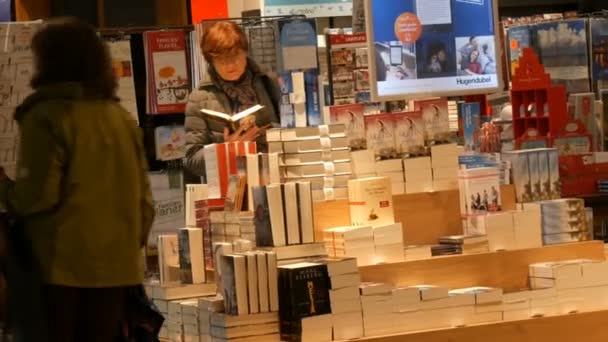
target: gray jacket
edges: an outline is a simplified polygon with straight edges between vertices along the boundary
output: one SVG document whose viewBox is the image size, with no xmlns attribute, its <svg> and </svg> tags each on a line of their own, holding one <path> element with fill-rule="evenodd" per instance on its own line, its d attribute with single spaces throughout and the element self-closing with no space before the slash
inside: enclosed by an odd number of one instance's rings
<svg viewBox="0 0 608 342">
<path fill-rule="evenodd" d="M 205 84 L 190 94 L 185 113 L 186 149 L 185 168 L 189 173 L 200 177 L 205 175 L 203 147 L 208 144 L 224 142 L 223 132 L 224 128 L 215 120 L 207 120 L 200 109 L 207 109 L 227 113 L 232 113 L 232 105 L 227 95 L 215 84 Z M 258 127 L 273 123 L 279 123 L 279 107 L 280 91 L 276 80 L 263 72 L 254 61 L 248 60 L 248 67 L 253 73 L 253 83 L 259 102 L 264 108 L 256 113 L 256 123 Z M 257 145 L 264 149 L 265 137 L 260 137 Z"/>
</svg>

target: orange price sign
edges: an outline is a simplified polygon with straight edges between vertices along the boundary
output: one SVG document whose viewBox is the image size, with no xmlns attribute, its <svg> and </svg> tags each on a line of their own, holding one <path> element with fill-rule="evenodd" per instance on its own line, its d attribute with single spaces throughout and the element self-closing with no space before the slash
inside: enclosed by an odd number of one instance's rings
<svg viewBox="0 0 608 342">
<path fill-rule="evenodd" d="M 412 13 L 407 12 L 402 14 L 396 19 L 394 28 L 395 30 L 395 34 L 398 40 L 405 44 L 409 44 L 414 43 L 418 40 L 420 36 L 422 31 L 422 27 L 421 23 L 419 19 L 416 15 Z"/>
</svg>

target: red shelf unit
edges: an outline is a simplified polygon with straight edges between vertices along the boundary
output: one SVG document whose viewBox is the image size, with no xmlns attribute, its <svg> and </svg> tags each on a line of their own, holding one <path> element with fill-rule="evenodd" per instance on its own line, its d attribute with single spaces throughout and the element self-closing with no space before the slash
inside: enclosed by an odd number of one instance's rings
<svg viewBox="0 0 608 342">
<path fill-rule="evenodd" d="M 536 131 L 538 140 L 545 140 L 549 145 L 551 138 L 558 135 L 562 130 L 568 118 L 568 111 L 566 90 L 564 86 L 552 86 L 550 77 L 539 60 L 533 49 L 527 48 L 524 52 L 519 65 L 512 79 L 511 97 L 513 112 L 513 128 L 516 141 L 516 148 L 519 149 L 522 142 L 529 138 L 525 135 L 532 129 Z"/>
</svg>

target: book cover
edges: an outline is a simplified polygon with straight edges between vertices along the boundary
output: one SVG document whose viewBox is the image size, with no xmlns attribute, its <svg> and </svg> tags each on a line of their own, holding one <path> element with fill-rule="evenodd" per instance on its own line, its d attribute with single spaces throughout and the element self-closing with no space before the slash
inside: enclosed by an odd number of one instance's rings
<svg viewBox="0 0 608 342">
<path fill-rule="evenodd" d="M 267 255 L 265 252 L 255 252 L 257 257 L 258 286 L 258 294 L 260 309 L 260 313 L 266 313 L 270 312 L 269 284 L 268 270 Z"/>
<path fill-rule="evenodd" d="M 389 159 L 394 157 L 396 153 L 395 146 L 395 122 L 392 114 L 380 114 L 376 115 L 370 115 L 365 117 L 366 136 L 367 144 L 367 149 L 371 149 L 375 152 L 376 158 L 385 159 Z"/>
<path fill-rule="evenodd" d="M 158 258 L 160 274 L 160 281 L 161 285 L 165 285 L 173 283 L 179 283 L 180 279 L 180 276 L 174 276 L 172 269 L 179 269 L 179 251 L 177 235 L 160 235 L 157 237 L 158 241 Z"/>
<path fill-rule="evenodd" d="M 285 341 L 293 341 L 298 340 L 301 330 L 301 318 L 332 313 L 329 296 L 330 284 L 326 266 L 318 263 L 298 263 L 290 265 L 282 266 L 278 267 L 280 289 L 279 287 L 279 313 L 281 324 L 281 339 Z"/>
<path fill-rule="evenodd" d="M 160 126 L 155 129 L 155 137 L 156 157 L 158 160 L 165 161 L 180 159 L 185 157 L 185 130 L 183 125 L 172 125 L 170 126 Z"/>
<path fill-rule="evenodd" d="M 352 223 L 356 225 L 372 226 L 385 225 L 394 223 L 394 212 L 390 179 L 387 177 L 372 177 L 370 178 L 358 179 L 350 180 L 348 186 L 348 197 Z"/>
<path fill-rule="evenodd" d="M 458 103 L 459 111 L 462 116 L 463 136 L 465 152 L 480 152 L 480 145 L 479 136 L 481 124 L 480 123 L 480 103 Z"/>
<path fill-rule="evenodd" d="M 366 149 L 366 133 L 364 117 L 365 104 L 353 104 L 349 105 L 330 106 L 330 119 L 332 124 L 342 124 L 345 126 L 346 136 L 348 137 L 351 150 L 359 150 Z"/>
<path fill-rule="evenodd" d="M 318 72 L 317 68 L 312 70 L 308 70 L 304 72 L 305 85 L 306 97 L 306 108 L 307 120 L 308 126 L 317 126 L 322 124 L 321 108 L 320 106 L 319 95 Z"/>
<path fill-rule="evenodd" d="M 186 52 L 186 45 L 185 32 L 181 30 L 166 30 L 162 31 L 149 31 L 144 33 L 144 40 L 147 65 L 148 101 L 148 114 L 158 114 L 181 113 L 185 112 L 185 105 L 187 101 L 187 96 L 191 89 Z"/>
<path fill-rule="evenodd" d="M 402 157 L 409 157 L 423 155 L 425 154 L 425 147 L 424 138 L 425 126 L 421 111 L 416 112 L 405 112 L 393 114 L 395 122 L 395 147 L 398 155 Z"/>
<path fill-rule="evenodd" d="M 203 242 L 203 236 L 202 229 L 196 228 L 183 228 L 178 230 L 179 252 L 179 257 L 180 277 L 183 284 L 197 284 L 206 282 L 204 261 Z"/>
<path fill-rule="evenodd" d="M 211 125 L 217 125 L 218 128 L 229 127 L 230 131 L 233 132 L 242 127 L 244 131 L 255 125 L 256 116 L 254 114 L 264 107 L 258 104 L 237 113 L 232 114 L 228 113 L 224 113 L 204 108 L 200 110 L 204 115 L 209 125 L 209 121 L 215 121 L 215 123 L 211 123 Z"/>
<path fill-rule="evenodd" d="M 278 278 L 277 261 L 277 256 L 275 252 L 266 252 L 266 257 L 268 276 L 269 302 L 270 312 L 278 312 L 279 310 Z"/>
<path fill-rule="evenodd" d="M 107 42 L 112 60 L 112 68 L 117 81 L 118 86 L 116 92 L 117 97 L 120 99 L 120 103 L 131 115 L 133 119 L 139 124 L 135 87 L 134 81 L 130 39 L 124 39 L 126 40 L 110 41 Z"/>
<path fill-rule="evenodd" d="M 291 72 L 285 72 L 280 74 L 277 80 L 281 95 L 279 105 L 280 106 L 279 110 L 281 126 L 283 128 L 291 128 L 295 127 L 295 114 L 294 107 L 290 99 L 290 94 L 293 93 L 293 84 L 291 74 Z"/>
<path fill-rule="evenodd" d="M 230 212 L 240 212 L 243 206 L 244 197 L 246 189 L 246 176 L 234 175 L 229 177 L 227 192 L 225 203 L 225 211 Z"/>
<path fill-rule="evenodd" d="M 286 238 L 284 201 L 281 184 L 271 184 L 266 186 L 266 191 L 268 208 L 272 233 L 272 246 L 282 246 L 286 245 L 287 240 Z"/>
<path fill-rule="evenodd" d="M 465 169 L 459 171 L 459 179 L 461 187 L 460 192 L 464 191 L 463 198 L 465 202 L 463 217 L 483 215 L 488 213 L 502 210 L 502 205 L 500 191 L 499 170 L 495 167 L 489 167 L 487 168 Z"/>
<path fill-rule="evenodd" d="M 257 254 L 254 252 L 249 252 L 245 254 L 246 258 L 247 274 L 247 279 L 248 283 L 247 287 L 248 291 L 249 307 L 249 314 L 255 314 L 260 312 L 259 294 L 258 279 Z"/>
<path fill-rule="evenodd" d="M 301 235 L 301 243 L 314 243 L 314 221 L 313 214 L 312 191 L 310 182 L 297 182 L 297 196 L 299 216 L 299 220 Z"/>
<path fill-rule="evenodd" d="M 231 254 L 227 255 L 223 255 L 221 259 L 222 277 L 222 282 L 226 313 L 232 315 L 247 315 L 249 312 L 249 303 L 247 293 L 247 276 L 246 259 L 244 255 Z"/>
<path fill-rule="evenodd" d="M 423 119 L 425 123 L 426 140 L 440 142 L 449 141 L 449 124 L 448 103 L 447 99 L 437 99 L 435 100 L 415 101 L 415 110 L 420 110 L 422 113 Z"/>
<path fill-rule="evenodd" d="M 227 192 L 229 171 L 228 168 L 228 151 L 226 142 L 221 144 L 210 144 L 204 146 L 204 151 L 206 175 L 210 198 L 221 198 L 225 197 Z"/>
<path fill-rule="evenodd" d="M 301 244 L 301 239 L 300 220 L 298 207 L 297 184 L 293 182 L 282 184 L 284 200 L 285 219 L 287 231 L 287 244 L 290 245 Z"/>
</svg>

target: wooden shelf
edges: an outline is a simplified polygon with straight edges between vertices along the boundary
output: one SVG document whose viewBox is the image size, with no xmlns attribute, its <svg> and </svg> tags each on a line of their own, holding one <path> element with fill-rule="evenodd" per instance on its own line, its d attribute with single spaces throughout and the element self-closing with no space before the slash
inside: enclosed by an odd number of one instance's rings
<svg viewBox="0 0 608 342">
<path fill-rule="evenodd" d="M 393 196 L 395 221 L 403 223 L 404 242 L 409 245 L 436 244 L 439 237 L 450 235 L 457 235 L 462 234 L 462 223 L 460 214 L 459 193 L 458 189 L 446 191 L 430 192 Z M 322 241 L 322 230 L 329 228 L 350 225 L 350 213 L 347 200 L 337 200 L 339 201 L 315 202 L 314 211 L 315 236 L 318 241 Z M 515 188 L 511 185 L 501 187 L 503 210 L 515 210 Z"/>
<path fill-rule="evenodd" d="M 577 341 L 592 342 L 603 342 L 608 341 L 608 329 L 605 329 L 605 323 L 608 319 L 608 311 L 592 312 L 557 316 L 491 324 L 431 331 L 379 337 L 364 338 L 354 341 L 379 342 L 417 342 L 421 341 L 428 342 L 485 342 L 489 341 L 496 342 L 531 341 L 536 342 L 548 341 L 553 342 L 573 342 Z"/>
<path fill-rule="evenodd" d="M 452 288 L 474 286 L 490 286 L 503 288 L 505 292 L 512 292 L 528 288 L 528 265 L 539 262 L 556 261 L 583 258 L 597 260 L 605 260 L 604 242 L 600 241 L 589 241 L 530 249 L 466 255 L 459 255 L 440 257 L 416 261 L 360 267 L 361 277 L 363 281 L 390 283 L 396 285 L 405 285 L 428 284 L 446 286 Z"/>
</svg>

